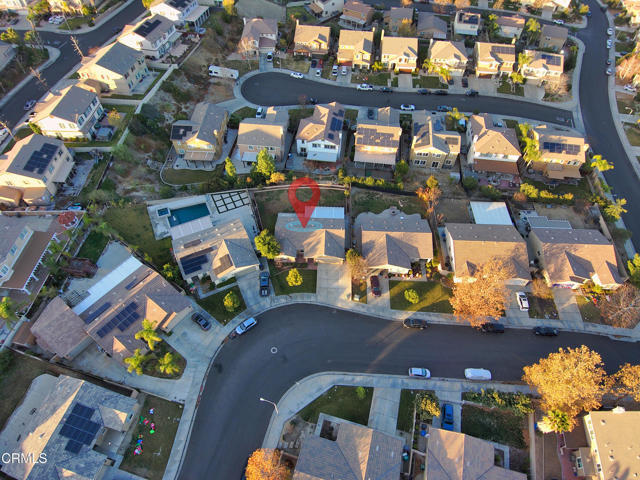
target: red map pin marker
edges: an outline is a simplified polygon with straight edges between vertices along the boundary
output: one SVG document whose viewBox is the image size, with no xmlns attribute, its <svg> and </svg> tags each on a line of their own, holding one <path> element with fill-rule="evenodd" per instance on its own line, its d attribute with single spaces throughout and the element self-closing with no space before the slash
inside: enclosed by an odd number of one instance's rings
<svg viewBox="0 0 640 480">
<path fill-rule="evenodd" d="M 288 197 L 291 204 L 300 221 L 303 228 L 306 227 L 312 214 L 319 201 L 321 193 L 318 185 L 313 179 L 306 177 L 305 177 L 294 180 L 291 184 L 288 190 Z M 302 201 L 297 198 L 296 194 L 297 190 L 302 187 L 307 187 L 311 189 L 312 195 L 308 201 Z"/>
</svg>

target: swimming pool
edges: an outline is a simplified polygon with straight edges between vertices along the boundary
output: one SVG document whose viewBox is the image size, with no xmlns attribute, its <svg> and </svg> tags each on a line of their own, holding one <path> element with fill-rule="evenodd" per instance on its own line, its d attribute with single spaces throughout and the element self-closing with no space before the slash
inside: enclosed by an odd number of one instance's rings
<svg viewBox="0 0 640 480">
<path fill-rule="evenodd" d="M 210 214 L 208 207 L 205 203 L 193 205 L 181 208 L 175 210 L 171 210 L 170 215 L 168 218 L 170 226 L 173 227 L 207 216 Z"/>
</svg>

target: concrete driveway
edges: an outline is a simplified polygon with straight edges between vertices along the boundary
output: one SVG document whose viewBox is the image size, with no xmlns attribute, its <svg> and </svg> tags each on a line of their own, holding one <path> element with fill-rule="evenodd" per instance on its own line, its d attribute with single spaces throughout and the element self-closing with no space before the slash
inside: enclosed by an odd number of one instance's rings
<svg viewBox="0 0 640 480">
<path fill-rule="evenodd" d="M 523 320 L 529 319 L 528 311 L 521 311 L 519 305 L 517 301 L 516 292 L 521 291 L 526 291 L 526 287 L 521 287 L 509 286 L 508 289 L 509 289 L 508 302 L 506 308 L 506 316 L 509 318 L 514 318 L 518 319 Z"/>
<path fill-rule="evenodd" d="M 554 299 L 558 312 L 559 319 L 565 322 L 571 322 L 581 326 L 583 320 L 577 304 L 574 291 L 566 288 L 552 288 Z"/>
<path fill-rule="evenodd" d="M 344 264 L 337 265 L 333 264 L 327 264 L 319 263 L 317 270 L 317 286 L 316 291 L 319 302 L 333 302 L 337 298 L 347 299 L 347 295 L 351 293 L 350 278 L 350 274 L 348 266 Z"/>
<path fill-rule="evenodd" d="M 259 277 L 260 271 L 255 271 L 236 277 L 238 285 L 242 293 L 245 303 L 249 307 L 259 303 L 262 298 L 259 293 Z"/>
</svg>

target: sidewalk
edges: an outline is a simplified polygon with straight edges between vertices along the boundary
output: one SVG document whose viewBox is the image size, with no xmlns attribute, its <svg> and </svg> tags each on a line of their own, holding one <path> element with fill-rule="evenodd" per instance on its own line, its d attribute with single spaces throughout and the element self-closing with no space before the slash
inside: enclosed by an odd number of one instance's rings
<svg viewBox="0 0 640 480">
<path fill-rule="evenodd" d="M 464 391 L 479 391 L 483 389 L 495 389 L 500 391 L 530 393 L 530 388 L 525 385 L 506 384 L 499 382 L 479 382 L 455 379 L 439 378 L 426 379 L 392 375 L 362 374 L 354 374 L 338 372 L 323 372 L 306 377 L 291 387 L 277 403 L 279 414 L 273 412 L 269 423 L 262 448 L 277 448 L 281 432 L 284 425 L 289 419 L 309 403 L 335 385 L 375 387 L 375 389 L 396 390 L 406 389 L 419 390 L 434 390 L 438 392 L 451 392 L 458 396 Z"/>
</svg>

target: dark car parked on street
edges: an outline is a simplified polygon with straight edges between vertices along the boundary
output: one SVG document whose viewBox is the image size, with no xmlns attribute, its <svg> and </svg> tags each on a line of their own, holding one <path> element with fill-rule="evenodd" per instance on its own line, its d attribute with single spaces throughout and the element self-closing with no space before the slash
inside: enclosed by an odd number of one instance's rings
<svg viewBox="0 0 640 480">
<path fill-rule="evenodd" d="M 503 324 L 494 322 L 486 322 L 481 325 L 481 331 L 485 333 L 503 333 L 505 332 L 505 328 Z"/>
<path fill-rule="evenodd" d="M 545 336 L 557 336 L 558 334 L 558 329 L 552 327 L 538 326 L 533 329 L 533 331 L 536 335 Z"/>
<path fill-rule="evenodd" d="M 435 95 L 448 95 L 448 91 L 446 90 L 437 90 L 433 93 L 435 93 Z"/>
<path fill-rule="evenodd" d="M 375 275 L 370 277 L 370 282 L 371 288 L 373 295 L 379 297 L 381 294 L 379 279 L 377 275 Z"/>
<path fill-rule="evenodd" d="M 392 93 L 393 91 L 393 89 L 389 87 L 382 87 L 381 89 L 380 87 L 380 92 L 387 93 Z"/>
<path fill-rule="evenodd" d="M 192 321 L 199 325 L 202 330 L 207 331 L 211 328 L 211 323 L 206 319 L 204 317 L 201 313 L 197 312 L 193 313 L 191 317 Z"/>
<path fill-rule="evenodd" d="M 424 95 L 427 95 L 431 93 L 430 90 L 423 88 L 417 90 L 417 93 Z"/>
<path fill-rule="evenodd" d="M 403 323 L 403 327 L 407 328 L 411 328 L 424 329 L 428 326 L 428 324 L 427 320 L 421 319 L 411 318 L 407 318 Z"/>
</svg>

